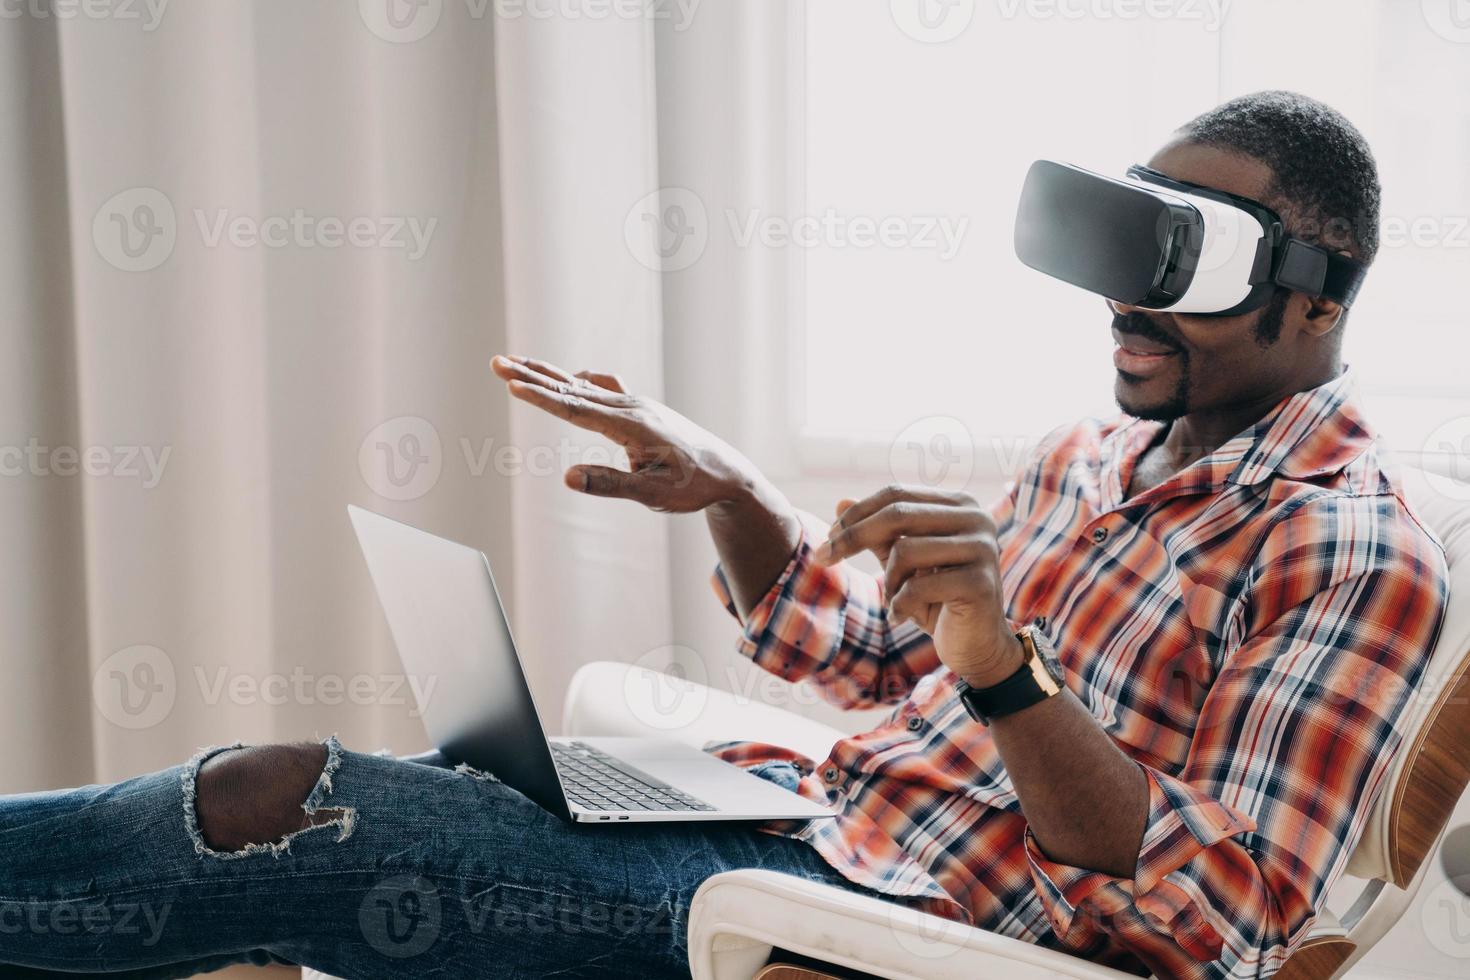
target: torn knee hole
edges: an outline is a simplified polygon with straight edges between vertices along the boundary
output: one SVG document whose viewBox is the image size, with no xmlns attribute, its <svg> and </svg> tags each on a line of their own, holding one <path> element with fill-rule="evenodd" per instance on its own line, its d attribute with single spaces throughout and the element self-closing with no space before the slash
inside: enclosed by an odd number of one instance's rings
<svg viewBox="0 0 1470 980">
<path fill-rule="evenodd" d="M 193 783 L 193 807 L 196 850 L 237 857 L 266 850 L 277 855 L 289 849 L 292 838 L 306 830 L 327 826 L 340 827 L 339 841 L 351 835 L 355 813 L 351 808 L 327 806 L 332 774 L 340 760 L 335 739 L 326 745 L 300 744 L 233 748 L 207 757 L 198 768 Z"/>
</svg>

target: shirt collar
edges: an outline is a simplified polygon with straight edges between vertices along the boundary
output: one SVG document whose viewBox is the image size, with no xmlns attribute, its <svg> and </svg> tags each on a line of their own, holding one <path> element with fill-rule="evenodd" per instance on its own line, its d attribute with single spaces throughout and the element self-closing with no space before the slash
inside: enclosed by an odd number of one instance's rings
<svg viewBox="0 0 1470 980">
<path fill-rule="evenodd" d="M 1208 492 L 1227 482 L 1252 487 L 1275 473 L 1296 480 L 1337 473 L 1369 448 L 1374 438 L 1357 404 L 1355 376 L 1347 369 L 1323 385 L 1288 396 L 1276 405 L 1266 416 L 1145 495 L 1171 495 L 1183 492 Z M 1163 433 L 1164 423 L 1130 419 L 1103 440 L 1101 461 L 1104 472 L 1104 509 L 1110 509 L 1123 502 L 1124 488 L 1140 455 Z"/>
<path fill-rule="evenodd" d="M 1307 479 L 1339 472 L 1371 447 L 1374 435 L 1362 415 L 1356 396 L 1356 379 L 1347 369 L 1338 377 L 1318 387 L 1294 394 L 1285 399 L 1266 417 L 1237 438 L 1250 438 L 1250 447 L 1228 479 L 1237 485 L 1252 486 L 1275 473 L 1293 479 Z"/>
</svg>

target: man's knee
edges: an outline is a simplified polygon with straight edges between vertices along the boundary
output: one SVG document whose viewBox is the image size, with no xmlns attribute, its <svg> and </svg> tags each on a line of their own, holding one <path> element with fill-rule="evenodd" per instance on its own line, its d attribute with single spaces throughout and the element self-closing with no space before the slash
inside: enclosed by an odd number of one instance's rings
<svg viewBox="0 0 1470 980">
<path fill-rule="evenodd" d="M 215 852 L 235 852 L 252 845 L 273 845 L 306 828 L 344 819 L 344 811 L 323 809 L 310 812 L 304 807 L 325 770 L 329 750 L 322 744 L 299 743 L 288 745 L 268 745 L 231 749 L 208 758 L 199 769 L 195 783 L 195 812 L 204 843 Z"/>
</svg>

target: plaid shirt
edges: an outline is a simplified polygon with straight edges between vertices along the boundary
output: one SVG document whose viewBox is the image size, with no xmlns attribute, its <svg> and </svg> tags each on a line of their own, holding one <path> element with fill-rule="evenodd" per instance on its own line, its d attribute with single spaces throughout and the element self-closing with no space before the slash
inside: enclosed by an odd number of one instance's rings
<svg viewBox="0 0 1470 980">
<path fill-rule="evenodd" d="M 1285 399 L 1266 418 L 1155 488 L 1127 497 L 1133 466 L 1164 425 L 1125 417 L 1068 426 L 1048 436 L 991 513 L 997 526 L 1008 618 L 1037 624 L 1055 645 L 1070 690 L 1147 776 L 1149 812 L 1135 873 L 1127 879 L 1051 861 L 1034 840 L 990 731 L 969 719 L 926 633 L 887 621 L 880 581 L 848 565 L 824 568 L 810 559 L 827 526 L 804 514 L 805 533 L 791 564 L 744 623 L 740 650 L 764 669 L 791 681 L 810 681 L 843 706 L 898 705 L 878 729 L 839 741 L 819 764 L 776 746 L 737 742 L 710 749 L 740 766 L 791 760 L 802 774 L 801 793 L 836 806 L 837 819 L 769 827 L 810 842 L 850 880 L 995 932 L 1058 948 L 1121 969 L 1184 978 L 1263 977 L 1277 970 L 1305 932 L 1359 837 L 1401 737 L 1400 721 L 1436 639 L 1448 591 L 1443 551 L 1387 474 L 1344 377 Z M 734 612 L 722 571 L 716 570 L 715 591 Z"/>
</svg>

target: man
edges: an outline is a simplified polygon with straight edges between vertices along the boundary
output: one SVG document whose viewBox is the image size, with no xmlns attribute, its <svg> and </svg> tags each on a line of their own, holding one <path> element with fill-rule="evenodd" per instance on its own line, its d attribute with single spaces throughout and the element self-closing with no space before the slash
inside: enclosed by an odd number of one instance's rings
<svg viewBox="0 0 1470 980">
<path fill-rule="evenodd" d="M 566 474 L 571 488 L 676 512 L 704 511 L 721 559 L 715 588 L 743 624 L 742 652 L 788 680 L 811 679 L 839 704 L 897 706 L 879 729 L 839 742 L 824 761 L 757 744 L 721 746 L 723 756 L 835 806 L 837 819 L 766 829 L 702 826 L 591 828 L 562 825 L 504 786 L 442 765 L 357 755 L 335 744 L 215 751 L 185 767 L 118 785 L 0 801 L 0 838 L 7 842 L 4 891 L 43 911 L 90 900 L 111 911 L 142 895 L 172 910 L 152 947 L 130 937 L 3 935 L 0 957 L 37 968 L 129 970 L 128 976 L 173 976 L 258 954 L 347 974 L 670 976 L 684 970 L 684 914 L 697 883 L 728 867 L 765 866 L 874 893 L 1130 970 L 1166 977 L 1265 977 L 1281 967 L 1342 868 L 1401 736 L 1402 693 L 1417 682 L 1438 630 L 1446 594 L 1444 556 L 1385 472 L 1339 359 L 1345 309 L 1333 300 L 1280 288 L 1265 307 L 1239 316 L 1203 317 L 1111 305 L 1120 419 L 1082 422 L 1048 436 L 1001 501 L 986 509 L 962 494 L 896 486 L 842 505 L 831 528 L 800 513 L 736 450 L 659 403 L 626 392 L 616 377 L 501 356 L 492 365 L 515 397 L 613 439 L 628 451 L 630 470 L 577 465 Z M 1259 201 L 1282 213 L 1292 234 L 1313 242 L 1329 227 L 1344 233 L 1329 245 L 1367 264 L 1377 247 L 1378 177 L 1363 137 L 1331 109 L 1291 93 L 1265 93 L 1232 101 L 1189 123 L 1148 164 L 1164 175 Z M 391 875 L 426 881 L 435 903 L 433 939 L 410 962 L 386 958 L 373 909 L 428 915 L 379 893 Z M 864 551 L 881 560 L 881 581 L 844 563 Z"/>
</svg>

